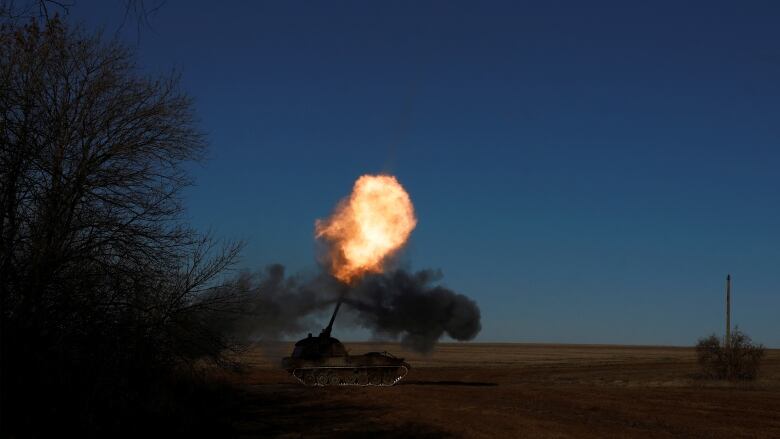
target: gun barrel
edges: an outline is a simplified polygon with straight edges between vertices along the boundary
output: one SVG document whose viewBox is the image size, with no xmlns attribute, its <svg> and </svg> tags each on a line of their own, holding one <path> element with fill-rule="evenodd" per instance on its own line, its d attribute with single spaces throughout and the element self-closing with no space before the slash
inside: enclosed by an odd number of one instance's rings
<svg viewBox="0 0 780 439">
<path fill-rule="evenodd" d="M 329 337 L 331 333 L 332 327 L 338 312 L 343 300 L 343 295 L 339 297 L 339 298 L 331 318 L 327 327 L 323 330 L 323 334 L 324 334 Z"/>
</svg>

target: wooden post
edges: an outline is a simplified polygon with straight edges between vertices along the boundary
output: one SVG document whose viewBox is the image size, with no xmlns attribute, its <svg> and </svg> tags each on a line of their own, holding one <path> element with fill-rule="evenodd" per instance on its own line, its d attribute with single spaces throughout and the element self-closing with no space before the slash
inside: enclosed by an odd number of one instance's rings
<svg viewBox="0 0 780 439">
<path fill-rule="evenodd" d="M 731 302 L 731 277 L 729 273 L 726 280 L 726 322 L 725 343 L 726 347 L 730 349 L 731 343 L 731 328 L 730 324 Z"/>
</svg>

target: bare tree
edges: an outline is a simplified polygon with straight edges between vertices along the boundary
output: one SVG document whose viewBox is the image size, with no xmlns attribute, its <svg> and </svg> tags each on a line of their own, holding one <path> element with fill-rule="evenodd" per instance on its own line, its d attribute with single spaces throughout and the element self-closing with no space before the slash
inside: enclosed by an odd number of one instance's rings
<svg viewBox="0 0 780 439">
<path fill-rule="evenodd" d="M 38 20 L 46 21 L 59 15 L 69 15 L 73 7 L 78 5 L 77 0 L 0 0 L 0 24 L 4 21 L 11 22 Z M 120 31 L 129 21 L 134 21 L 139 37 L 142 27 L 152 28 L 150 18 L 165 5 L 166 0 L 157 0 L 153 1 L 143 0 L 114 0 L 122 14 L 122 21 L 119 27 Z"/>
<path fill-rule="evenodd" d="M 74 4 L 74 1 L 50 0 L 0 0 L 0 18 L 11 20 L 38 18 L 47 19 L 61 12 L 67 15 Z M 143 0 L 127 0 L 129 3 Z"/>
<path fill-rule="evenodd" d="M 197 127 L 191 101 L 179 88 L 177 75 L 155 79 L 138 73 L 131 50 L 117 43 L 103 44 L 99 38 L 71 28 L 54 18 L 41 27 L 35 22 L 22 27 L 7 25 L 0 32 L 0 288 L 2 409 L 8 408 L 13 389 L 26 392 L 40 379 L 55 388 L 79 375 L 92 390 L 84 404 L 95 404 L 95 395 L 106 389 L 105 382 L 129 371 L 176 367 L 205 357 L 220 362 L 224 351 L 233 345 L 223 335 L 210 330 L 202 311 L 227 311 L 238 296 L 222 285 L 221 274 L 235 262 L 241 246 L 238 242 L 221 245 L 208 235 L 202 237 L 182 221 L 181 189 L 190 184 L 185 163 L 202 158 L 206 141 Z"/>
</svg>

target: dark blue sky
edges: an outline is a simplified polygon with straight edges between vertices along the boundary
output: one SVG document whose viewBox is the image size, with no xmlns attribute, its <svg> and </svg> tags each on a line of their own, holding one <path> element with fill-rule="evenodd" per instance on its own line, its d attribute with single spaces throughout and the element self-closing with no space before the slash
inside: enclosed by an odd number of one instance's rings
<svg viewBox="0 0 780 439">
<path fill-rule="evenodd" d="M 761 343 L 780 347 L 780 8 L 778 2 L 539 2 L 533 5 L 520 2 L 189 2 L 169 0 L 151 19 L 152 30 L 126 25 L 120 35 L 139 50 L 141 66 L 152 71 L 180 70 L 211 143 L 210 160 L 194 169 L 197 185 L 187 192 L 190 217 L 197 226 L 249 241 L 242 264 L 250 269 L 281 261 L 294 272 L 314 270 L 313 223 L 348 193 L 355 178 L 364 173 L 391 172 L 405 185 L 415 203 L 419 221 L 404 259 L 410 268 L 442 268 L 447 286 L 475 298 L 482 307 L 483 329 L 478 341 L 691 344 L 700 336 L 723 331 L 723 286 L 726 273 L 734 275 L 733 321 Z M 122 17 L 121 2 L 78 0 L 71 17 L 113 35 Z"/>
</svg>

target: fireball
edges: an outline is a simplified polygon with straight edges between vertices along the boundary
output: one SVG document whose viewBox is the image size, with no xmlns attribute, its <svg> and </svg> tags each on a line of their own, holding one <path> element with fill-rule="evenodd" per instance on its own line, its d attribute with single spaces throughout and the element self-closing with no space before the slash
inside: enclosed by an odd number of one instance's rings
<svg viewBox="0 0 780 439">
<path fill-rule="evenodd" d="M 363 175 L 355 182 L 351 195 L 340 202 L 331 216 L 325 219 L 317 220 L 315 224 L 315 235 L 329 244 L 328 262 L 331 273 L 342 282 L 349 283 L 368 273 L 381 273 L 387 260 L 403 247 L 416 224 L 414 209 L 409 195 L 394 176 L 386 175 Z"/>
</svg>

